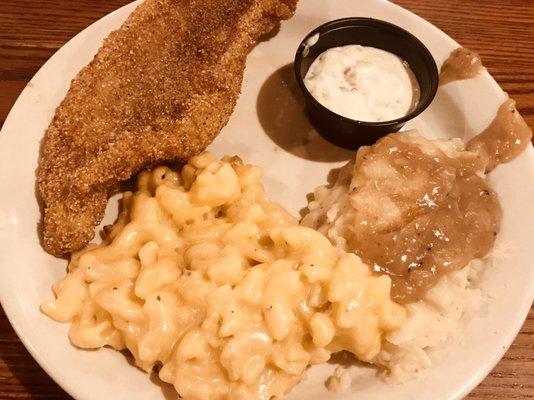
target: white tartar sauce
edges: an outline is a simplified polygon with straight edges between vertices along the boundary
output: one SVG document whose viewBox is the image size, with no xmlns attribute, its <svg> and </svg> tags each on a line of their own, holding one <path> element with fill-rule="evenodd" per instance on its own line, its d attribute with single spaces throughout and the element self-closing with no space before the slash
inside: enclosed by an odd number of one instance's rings
<svg viewBox="0 0 534 400">
<path fill-rule="evenodd" d="M 310 93 L 325 107 L 343 116 L 360 121 L 373 122 L 389 121 L 407 115 L 416 106 L 419 99 L 419 86 L 413 73 L 406 62 L 397 56 L 384 50 L 356 45 L 350 45 L 329 49 L 320 55 L 310 67 L 305 77 L 304 82 Z"/>
</svg>

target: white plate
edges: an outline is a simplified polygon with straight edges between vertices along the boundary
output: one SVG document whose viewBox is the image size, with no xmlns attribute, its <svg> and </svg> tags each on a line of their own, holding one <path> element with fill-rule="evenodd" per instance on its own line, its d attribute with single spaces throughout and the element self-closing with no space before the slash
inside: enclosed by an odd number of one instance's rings
<svg viewBox="0 0 534 400">
<path fill-rule="evenodd" d="M 89 62 L 109 32 L 119 27 L 135 5 L 131 4 L 105 17 L 75 37 L 44 65 L 21 95 L 5 123 L 0 138 L 0 292 L 3 307 L 20 338 L 38 363 L 72 396 L 81 400 L 119 399 L 144 400 L 174 398 L 171 386 L 155 384 L 144 374 L 127 363 L 123 354 L 107 349 L 89 352 L 74 349 L 68 342 L 66 325 L 58 324 L 43 316 L 38 309 L 40 302 L 51 295 L 50 286 L 65 273 L 66 263 L 45 253 L 40 246 L 37 233 L 40 214 L 35 195 L 35 177 L 40 145 L 45 129 L 78 70 Z M 283 24 L 280 32 L 272 39 L 257 46 L 248 59 L 242 95 L 231 121 L 210 148 L 219 154 L 238 153 L 245 161 L 265 166 L 265 183 L 270 195 L 296 215 L 306 204 L 306 194 L 325 181 L 329 170 L 342 164 L 351 154 L 326 143 L 313 132 L 286 86 L 282 85 L 281 77 L 293 78 L 287 67 L 301 38 L 319 24 L 337 18 L 351 16 L 370 16 L 390 21 L 410 31 L 426 43 L 439 65 L 457 44 L 434 26 L 398 6 L 379 0 L 302 0 L 296 16 Z M 334 366 L 330 365 L 311 368 L 306 379 L 286 399 L 342 399 L 355 398 L 364 399 L 454 399 L 462 397 L 480 382 L 502 356 L 516 335 L 532 303 L 534 286 L 534 247 L 531 242 L 534 235 L 534 151 L 530 145 L 527 152 L 511 163 L 499 167 L 491 176 L 494 186 L 499 193 L 504 211 L 503 225 L 498 241 L 510 244 L 510 256 L 483 276 L 483 285 L 489 297 L 481 312 L 462 324 L 461 341 L 454 340 L 441 348 L 439 361 L 419 379 L 402 386 L 389 386 L 373 377 L 371 371 L 359 368 L 352 371 L 357 377 L 348 393 L 336 396 L 325 392 L 324 380 Z M 488 124 L 505 95 L 489 75 L 484 74 L 473 80 L 456 83 L 441 89 L 434 104 L 412 124 L 430 137 L 469 137 Z M 106 219 L 112 220 L 116 211 L 116 203 L 111 200 Z"/>
</svg>

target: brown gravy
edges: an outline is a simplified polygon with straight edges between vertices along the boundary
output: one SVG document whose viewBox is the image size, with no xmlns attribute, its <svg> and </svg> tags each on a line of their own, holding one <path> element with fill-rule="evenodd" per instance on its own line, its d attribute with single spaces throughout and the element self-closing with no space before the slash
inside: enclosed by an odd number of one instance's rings
<svg viewBox="0 0 534 400">
<path fill-rule="evenodd" d="M 353 176 L 351 202 L 355 210 L 355 223 L 350 245 L 363 260 L 373 266 L 377 272 L 387 273 L 392 279 L 392 295 L 397 302 L 404 303 L 420 299 L 442 274 L 462 268 L 474 259 L 484 257 L 492 247 L 500 227 L 501 211 L 498 197 L 486 181 L 477 174 L 481 171 L 489 172 L 499 164 L 512 160 L 524 151 L 532 138 L 532 131 L 516 109 L 514 100 L 508 99 L 500 107 L 495 118 L 487 128 L 467 143 L 466 150 L 451 157 L 430 141 L 407 132 L 388 135 L 373 146 L 361 148 L 358 152 Z"/>
<path fill-rule="evenodd" d="M 477 53 L 465 48 L 458 48 L 452 52 L 448 58 L 443 64 L 441 68 L 439 80 L 440 80 L 440 85 L 444 85 L 453 81 L 474 78 L 484 68 L 480 57 Z"/>
<path fill-rule="evenodd" d="M 493 245 L 500 227 L 501 210 L 497 195 L 486 182 L 475 173 L 481 168 L 476 154 L 464 152 L 460 157 L 451 158 L 431 142 L 422 138 L 413 141 L 407 133 L 396 133 L 385 137 L 373 146 L 360 149 L 357 156 L 352 185 L 351 202 L 356 212 L 354 229 L 350 247 L 378 272 L 386 273 L 392 277 L 392 295 L 395 301 L 403 303 L 419 300 L 440 276 L 448 272 L 460 269 L 472 260 L 486 255 Z"/>
<path fill-rule="evenodd" d="M 473 138 L 467 144 L 467 150 L 477 152 L 486 166 L 486 172 L 493 170 L 498 164 L 507 162 L 515 158 L 524 151 L 529 144 L 532 138 L 532 131 L 516 108 L 514 100 L 508 98 L 500 107 L 495 118 L 491 123 L 484 131 Z"/>
</svg>

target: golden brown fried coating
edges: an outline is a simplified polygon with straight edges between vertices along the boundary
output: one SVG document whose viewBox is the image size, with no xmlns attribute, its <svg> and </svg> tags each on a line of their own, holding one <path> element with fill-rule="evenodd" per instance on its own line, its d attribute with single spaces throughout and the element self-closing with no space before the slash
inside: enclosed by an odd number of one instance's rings
<svg viewBox="0 0 534 400">
<path fill-rule="evenodd" d="M 233 110 L 240 91 L 247 54 L 260 37 L 273 29 L 280 20 L 290 18 L 293 14 L 298 0 L 147 0 L 133 12 L 120 29 L 110 34 L 92 62 L 80 72 L 73 82 L 47 131 L 43 154 L 38 171 L 38 185 L 44 204 L 43 246 L 53 255 L 63 256 L 84 246 L 94 235 L 94 228 L 102 219 L 108 197 L 117 189 L 118 184 L 142 169 L 159 163 L 177 161 L 200 153 L 215 137 L 226 124 Z"/>
</svg>

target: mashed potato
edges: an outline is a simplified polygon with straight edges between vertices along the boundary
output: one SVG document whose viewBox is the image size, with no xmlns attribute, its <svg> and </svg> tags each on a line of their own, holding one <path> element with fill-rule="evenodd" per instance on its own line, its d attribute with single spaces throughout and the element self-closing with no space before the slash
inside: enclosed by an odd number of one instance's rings
<svg viewBox="0 0 534 400">
<path fill-rule="evenodd" d="M 466 312 L 476 310 L 480 303 L 482 293 L 471 284 L 474 271 L 478 270 L 485 261 L 474 259 L 462 269 L 442 275 L 434 286 L 426 292 L 420 300 L 406 303 L 407 317 L 402 326 L 385 335 L 385 339 L 381 351 L 372 361 L 376 365 L 383 367 L 387 370 L 387 375 L 399 381 L 404 381 L 433 364 L 426 351 L 444 342 L 455 332 L 462 317 Z M 314 199 L 309 205 L 309 212 L 303 219 L 302 224 L 315 229 L 327 236 L 340 252 L 354 251 L 353 240 L 358 211 L 362 212 L 361 208 L 357 208 L 351 198 L 353 188 L 361 188 L 365 185 L 373 185 L 372 181 L 356 182 L 353 176 L 354 162 L 350 162 L 340 170 L 336 181 L 330 186 L 319 187 L 315 190 Z M 460 139 L 428 141 L 420 137 L 416 131 L 401 133 L 407 142 L 414 143 L 427 153 L 441 151 L 451 158 L 455 159 L 466 156 L 463 143 Z M 369 213 L 378 211 L 383 214 L 379 223 L 397 224 L 404 212 L 402 208 L 407 204 L 384 201 L 375 208 L 376 201 L 371 198 L 364 207 L 369 208 Z M 376 272 L 382 272 L 377 267 Z M 370 171 L 376 174 L 376 170 Z"/>
</svg>

